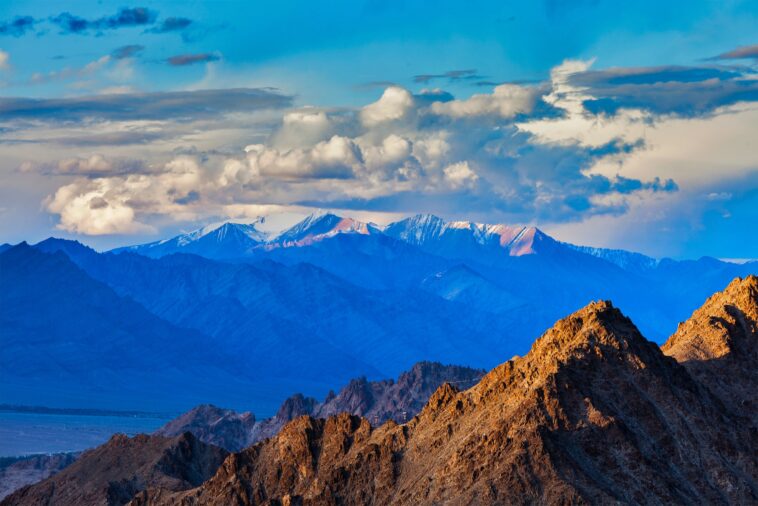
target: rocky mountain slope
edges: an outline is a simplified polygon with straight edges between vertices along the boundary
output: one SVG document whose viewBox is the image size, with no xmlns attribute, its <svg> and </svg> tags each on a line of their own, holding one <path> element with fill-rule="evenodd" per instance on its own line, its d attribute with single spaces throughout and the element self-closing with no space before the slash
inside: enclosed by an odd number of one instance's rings
<svg viewBox="0 0 758 506">
<path fill-rule="evenodd" d="M 149 487 L 159 487 L 163 490 L 181 491 L 199 485 L 213 475 L 228 454 L 224 449 L 203 443 L 189 433 L 174 438 L 140 435 L 130 438 L 121 434 L 113 436 L 107 443 L 95 449 L 85 452 L 73 463 L 60 472 L 38 484 L 22 488 L 1 501 L 2 506 L 52 504 L 61 506 L 98 505 L 114 506 L 128 503 L 136 493 Z"/>
<path fill-rule="evenodd" d="M 390 419 L 400 422 L 407 421 L 419 412 L 434 391 L 445 382 L 465 387 L 473 385 L 484 375 L 485 371 L 461 366 L 445 365 L 433 362 L 420 362 L 394 380 L 369 381 L 364 377 L 353 380 L 336 394 L 332 392 L 321 402 L 301 394 L 294 394 L 283 402 L 275 416 L 257 421 L 251 412 L 241 413 L 208 405 L 201 405 L 171 421 L 154 434 L 171 437 L 190 431 L 201 441 L 222 447 L 230 451 L 238 451 L 266 438 L 276 435 L 285 424 L 301 416 L 325 417 L 344 412 L 368 418 L 375 426 Z"/>
<path fill-rule="evenodd" d="M 0 458 L 0 499 L 25 486 L 37 483 L 57 473 L 74 462 L 79 455 L 78 451 L 69 453 L 62 453 L 28 456 L 30 457 L 6 458 Z"/>
<path fill-rule="evenodd" d="M 239 413 L 229 409 L 224 409 L 208 404 L 198 406 L 167 423 L 156 431 L 155 435 L 167 437 L 176 437 L 186 432 L 190 432 L 201 441 L 212 444 L 230 451 L 238 451 L 247 447 L 256 442 L 251 436 L 256 423 L 255 415 L 250 412 Z"/>
<path fill-rule="evenodd" d="M 461 392 L 447 383 L 438 389 L 418 416 L 402 426 L 390 420 L 376 429 L 364 418 L 343 413 L 323 420 L 304 415 L 285 426 L 277 436 L 228 457 L 215 476 L 196 489 L 177 493 L 156 486 L 136 496 L 132 504 L 421 504 L 716 503 L 751 504 L 758 501 L 758 463 L 755 458 L 758 436 L 755 424 L 738 409 L 724 409 L 736 398 L 731 389 L 742 389 L 741 379 L 725 376 L 718 389 L 707 385 L 708 376 L 687 365 L 694 355 L 706 364 L 725 355 L 714 346 L 704 353 L 704 343 L 717 343 L 720 338 L 755 349 L 756 329 L 744 315 L 754 314 L 758 304 L 753 277 L 730 286 L 693 316 L 691 332 L 679 331 L 666 348 L 669 353 L 686 357 L 683 366 L 641 335 L 633 323 L 609 302 L 594 302 L 557 323 L 534 343 L 529 353 L 496 367 L 472 388 Z M 754 354 L 728 353 L 735 366 L 755 371 Z M 693 329 L 704 323 L 712 329 Z"/>
</svg>

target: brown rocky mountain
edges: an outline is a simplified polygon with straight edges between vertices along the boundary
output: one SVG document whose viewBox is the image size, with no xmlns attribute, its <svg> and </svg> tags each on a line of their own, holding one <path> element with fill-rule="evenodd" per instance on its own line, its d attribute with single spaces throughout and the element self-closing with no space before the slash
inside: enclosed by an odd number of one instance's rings
<svg viewBox="0 0 758 506">
<path fill-rule="evenodd" d="M 178 491 L 197 486 L 214 474 L 228 454 L 224 449 L 201 442 L 189 432 L 175 438 L 141 435 L 130 438 L 122 434 L 115 435 L 105 444 L 84 453 L 72 464 L 53 476 L 35 485 L 25 487 L 13 493 L 0 502 L 3 506 L 48 504 L 57 506 L 76 505 L 120 505 L 129 502 L 136 493 L 149 487 L 159 487 L 164 490 Z"/>
<path fill-rule="evenodd" d="M 683 366 L 640 335 L 634 324 L 609 302 L 595 302 L 562 320 L 536 341 L 527 356 L 514 358 L 492 370 L 475 386 L 463 392 L 447 384 L 439 388 L 418 415 L 402 426 L 391 420 L 375 428 L 364 418 L 344 413 L 321 420 L 305 415 L 287 424 L 277 436 L 228 457 L 215 475 L 198 488 L 177 493 L 157 486 L 135 496 L 134 504 L 248 505 L 253 504 L 483 504 L 666 503 L 695 504 L 712 503 L 755 504 L 758 500 L 758 431 L 751 420 L 724 406 L 739 398 L 730 389 L 744 386 L 725 376 L 719 389 L 705 386 L 700 367 Z M 710 342 L 712 332 L 679 332 L 666 351 L 704 348 L 695 338 Z M 751 315 L 758 303 L 751 280 L 739 282 L 730 298 L 746 303 L 742 313 Z M 754 350 L 756 336 L 731 308 L 726 311 L 738 324 L 723 324 L 729 341 L 745 328 L 745 346 Z M 727 353 L 744 370 L 755 369 L 754 355 Z M 706 303 L 702 320 L 711 323 L 724 314 L 709 315 Z M 695 356 L 701 361 L 720 360 L 706 354 Z"/>
<path fill-rule="evenodd" d="M 287 423 L 302 415 L 309 415 L 315 418 L 324 418 L 341 413 L 349 413 L 367 418 L 371 424 L 376 426 L 390 419 L 402 423 L 409 420 L 420 411 L 437 388 L 445 383 L 467 387 L 472 386 L 484 375 L 485 371 L 462 366 L 446 365 L 435 362 L 418 362 L 408 371 L 401 374 L 397 380 L 369 381 L 365 378 L 354 379 L 337 394 L 331 392 L 322 403 L 318 403 L 315 399 L 296 394 L 285 401 L 275 416 L 256 425 L 253 438 L 256 442 L 274 436 Z"/>
<path fill-rule="evenodd" d="M 663 351 L 681 363 L 698 379 L 721 398 L 731 411 L 751 418 L 753 426 L 758 426 L 758 348 L 756 344 L 758 333 L 758 276 L 748 276 L 742 280 L 738 278 L 731 282 L 725 290 L 710 297 L 702 307 L 693 313 L 692 317 L 680 325 L 677 330 L 662 347 Z"/>
<path fill-rule="evenodd" d="M 353 380 L 337 394 L 330 393 L 322 403 L 313 398 L 296 394 L 285 400 L 274 417 L 257 421 L 251 413 L 240 413 L 207 405 L 198 406 L 162 427 L 155 434 L 172 437 L 189 430 L 202 441 L 222 447 L 230 451 L 238 451 L 254 443 L 275 435 L 285 424 L 302 415 L 324 417 L 344 412 L 367 417 L 375 426 L 391 418 L 399 422 L 407 421 L 419 412 L 434 391 L 445 382 L 464 387 L 470 387 L 483 376 L 485 371 L 462 366 L 446 365 L 434 362 L 420 362 L 399 376 L 398 380 L 367 381 L 365 377 Z"/>
<path fill-rule="evenodd" d="M 13 458 L 0 458 L 0 500 L 14 491 L 27 485 L 39 482 L 60 471 L 74 462 L 79 455 L 78 451 L 70 453 L 59 453 L 47 455 L 35 455 L 27 457 Z"/>
<path fill-rule="evenodd" d="M 230 451 L 238 451 L 256 442 L 251 437 L 256 420 L 254 414 L 249 412 L 239 413 L 232 410 L 219 408 L 208 404 L 198 406 L 169 422 L 153 434 L 166 437 L 174 437 L 186 432 L 190 432 L 203 442 L 215 445 Z"/>
</svg>

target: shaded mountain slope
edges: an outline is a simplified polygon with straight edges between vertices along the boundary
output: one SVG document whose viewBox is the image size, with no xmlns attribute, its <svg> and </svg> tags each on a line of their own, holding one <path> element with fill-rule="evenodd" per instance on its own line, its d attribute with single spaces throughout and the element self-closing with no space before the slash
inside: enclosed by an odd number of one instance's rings
<svg viewBox="0 0 758 506">
<path fill-rule="evenodd" d="M 758 501 L 758 468 L 755 460 L 756 434 L 725 410 L 721 401 L 696 381 L 686 369 L 640 335 L 633 323 L 608 302 L 595 302 L 559 322 L 535 342 L 527 356 L 512 359 L 491 371 L 473 388 L 461 392 L 449 385 L 441 386 L 418 416 L 401 427 L 392 421 L 373 429 L 367 419 L 345 414 L 323 420 L 303 416 L 286 425 L 278 436 L 229 457 L 213 478 L 195 489 L 177 494 L 155 488 L 137 496 L 133 504 L 327 504 L 614 503 L 721 503 L 746 504 Z"/>
<path fill-rule="evenodd" d="M 210 338 L 196 331 L 178 327 L 158 317 L 133 300 L 115 293 L 113 289 L 89 276 L 61 253 L 47 254 L 22 243 L 0 254 L 0 267 L 3 288 L 0 292 L 0 322 L 3 351 L 0 355 L 0 378 L 3 402 L 11 404 L 31 404 L 51 406 L 82 406 L 106 408 L 130 406 L 153 410 L 177 409 L 211 395 L 225 395 L 222 386 L 239 391 L 249 387 L 244 370 L 232 355 L 217 351 Z"/>
<path fill-rule="evenodd" d="M 98 505 L 112 506 L 126 504 L 138 492 L 148 487 L 157 487 L 175 491 L 184 490 L 200 484 L 211 476 L 220 466 L 227 454 L 223 449 L 200 442 L 190 432 L 174 438 L 140 435 L 130 438 L 121 434 L 114 435 L 107 443 L 84 453 L 72 464 L 62 471 L 38 484 L 20 489 L 1 502 L 2 506 L 51 504 L 63 506 Z"/>
<path fill-rule="evenodd" d="M 191 255 L 170 255 L 156 260 L 133 254 L 97 254 L 75 246 L 45 241 L 44 247 L 67 252 L 78 265 L 93 277 L 107 284 L 120 294 L 132 298 L 160 317 L 180 327 L 191 328 L 216 338 L 216 346 L 248 360 L 251 374 L 273 381 L 286 380 L 287 373 L 296 377 L 283 397 L 293 391 L 304 391 L 312 395 L 325 395 L 329 388 L 363 375 L 372 378 L 394 376 L 409 368 L 420 359 L 444 362 L 460 361 L 493 366 L 493 354 L 514 354 L 521 346 L 515 341 L 514 318 L 492 318 L 491 313 L 468 305 L 446 300 L 424 290 L 370 290 L 356 286 L 316 266 L 300 263 L 285 265 L 268 260 L 254 264 L 217 262 Z"/>
</svg>

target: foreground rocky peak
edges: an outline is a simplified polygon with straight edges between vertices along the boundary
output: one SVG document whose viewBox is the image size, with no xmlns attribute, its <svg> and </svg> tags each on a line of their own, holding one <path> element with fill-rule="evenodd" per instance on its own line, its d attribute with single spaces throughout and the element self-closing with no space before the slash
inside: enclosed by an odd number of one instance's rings
<svg viewBox="0 0 758 506">
<path fill-rule="evenodd" d="M 744 278 L 736 278 L 722 292 L 718 292 L 709 298 L 687 321 L 680 324 L 677 330 L 662 347 L 665 353 L 676 358 L 680 362 L 707 360 L 721 358 L 735 354 L 756 353 L 755 341 L 758 330 L 758 277 L 751 275 Z"/>
<path fill-rule="evenodd" d="M 277 436 L 229 457 L 216 475 L 200 487 L 178 494 L 159 489 L 151 489 L 135 497 L 134 504 L 314 504 L 671 503 L 723 503 L 744 504 L 758 502 L 758 468 L 755 460 L 756 432 L 724 409 L 718 397 L 700 385 L 687 370 L 642 337 L 632 322 L 608 302 L 595 302 L 558 322 L 536 342 L 527 356 L 515 358 L 489 372 L 475 387 L 461 391 L 448 383 L 438 388 L 420 414 L 403 426 L 391 421 L 375 428 L 365 419 L 345 414 L 319 420 L 306 415 L 291 422 Z"/>
<path fill-rule="evenodd" d="M 680 324 L 677 330 L 662 347 L 663 352 L 679 361 L 696 377 L 723 400 L 730 411 L 750 419 L 753 427 L 758 427 L 758 375 L 755 370 L 758 360 L 758 277 L 753 275 L 743 278 L 736 278 L 724 290 L 713 295 L 686 321 Z"/>
<path fill-rule="evenodd" d="M 126 504 L 137 493 L 149 487 L 159 487 L 166 490 L 177 491 L 197 486 L 214 474 L 228 454 L 224 449 L 201 442 L 189 432 L 173 438 L 157 436 L 139 435 L 130 438 L 122 434 L 115 435 L 105 444 L 83 453 L 76 461 L 57 474 L 37 484 L 20 489 L 1 502 L 2 506 L 50 504 L 62 506 L 71 505 L 100 504 L 108 506 Z"/>
</svg>

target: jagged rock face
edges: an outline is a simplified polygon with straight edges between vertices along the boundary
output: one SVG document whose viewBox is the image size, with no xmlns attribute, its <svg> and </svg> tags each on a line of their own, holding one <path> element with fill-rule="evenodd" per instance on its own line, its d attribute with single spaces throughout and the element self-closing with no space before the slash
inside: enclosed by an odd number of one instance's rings
<svg viewBox="0 0 758 506">
<path fill-rule="evenodd" d="M 702 387 L 685 368 L 641 336 L 634 325 L 609 303 L 599 301 L 562 320 L 540 338 L 525 357 L 513 359 L 489 372 L 477 386 L 462 392 L 447 384 L 438 389 L 418 416 L 403 426 L 390 421 L 375 429 L 366 419 L 344 414 L 319 421 L 306 415 L 285 426 L 278 436 L 228 457 L 215 476 L 198 488 L 176 494 L 155 488 L 135 496 L 134 504 L 432 504 L 709 503 L 749 504 L 758 501 L 758 472 L 755 459 L 756 431 L 737 422 L 712 392 Z"/>
<path fill-rule="evenodd" d="M 369 382 L 364 379 L 354 380 L 338 394 L 329 398 L 310 414 L 319 417 L 326 417 L 345 412 L 365 417 L 375 426 L 391 419 L 399 423 L 403 423 L 409 420 L 420 411 L 437 388 L 446 382 L 463 388 L 472 386 L 485 375 L 485 371 L 467 367 L 448 365 L 432 362 L 419 362 L 408 371 L 400 375 L 396 383 L 392 380 L 373 382 Z"/>
<path fill-rule="evenodd" d="M 274 417 L 262 421 L 256 424 L 250 436 L 252 441 L 257 442 L 276 435 L 283 426 L 290 421 L 300 416 L 312 414 L 318 404 L 315 398 L 306 397 L 298 393 L 285 400 Z"/>
<path fill-rule="evenodd" d="M 301 416 L 326 417 L 341 413 L 349 413 L 366 417 L 374 426 L 391 419 L 401 423 L 407 421 L 420 411 L 432 393 L 441 385 L 446 382 L 465 387 L 471 386 L 485 374 L 483 370 L 431 362 L 419 362 L 408 371 L 401 374 L 398 380 L 367 381 L 364 377 L 353 380 L 337 394 L 330 393 L 322 403 L 311 397 L 306 397 L 298 393 L 285 400 L 274 417 L 257 421 L 252 413 L 239 413 L 209 405 L 198 406 L 162 427 L 154 434 L 172 437 L 189 430 L 202 441 L 222 447 L 230 451 L 237 451 L 277 434 L 285 424 Z"/>
<path fill-rule="evenodd" d="M 255 425 L 255 415 L 249 412 L 239 413 L 232 410 L 224 409 L 209 405 L 200 405 L 168 423 L 156 431 L 156 435 L 168 437 L 174 437 L 189 431 L 202 441 L 206 443 L 215 445 L 230 451 L 238 451 L 245 448 L 257 440 L 252 439 L 252 432 Z"/>
<path fill-rule="evenodd" d="M 725 290 L 715 294 L 685 322 L 680 325 L 677 330 L 662 347 L 663 352 L 677 359 L 696 377 L 723 400 L 730 411 L 749 417 L 754 427 L 758 425 L 758 373 L 755 368 L 758 362 L 758 276 L 748 276 L 743 279 L 738 278 L 731 282 Z"/>
<path fill-rule="evenodd" d="M 102 505 L 119 505 L 128 503 L 135 494 L 149 487 L 159 487 L 164 490 L 178 491 L 197 486 L 214 474 L 229 453 L 224 450 L 201 442 L 189 432 L 175 438 L 141 435 L 130 438 L 121 434 L 113 436 L 107 443 L 87 452 L 64 470 L 40 483 L 22 488 L 1 501 L 2 506 L 52 504 L 57 506 Z"/>
</svg>

